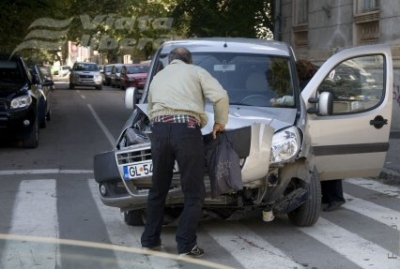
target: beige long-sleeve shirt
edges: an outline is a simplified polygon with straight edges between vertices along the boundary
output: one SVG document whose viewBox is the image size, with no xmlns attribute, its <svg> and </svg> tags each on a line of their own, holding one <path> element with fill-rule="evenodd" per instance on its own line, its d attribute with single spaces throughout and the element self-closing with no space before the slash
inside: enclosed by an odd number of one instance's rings
<svg viewBox="0 0 400 269">
<path fill-rule="evenodd" d="M 206 125 L 208 120 L 204 110 L 205 106 L 205 99 L 209 100 L 213 103 L 214 111 L 214 119 L 215 123 L 226 124 L 228 120 L 229 104 L 229 99 L 227 93 L 216 79 L 209 74 L 206 70 L 198 66 L 191 64 L 187 64 L 179 60 L 174 60 L 156 75 L 155 75 L 150 85 L 148 100 L 148 112 L 151 121 L 155 116 L 187 114 L 196 117 L 200 122 L 202 128 Z"/>
</svg>

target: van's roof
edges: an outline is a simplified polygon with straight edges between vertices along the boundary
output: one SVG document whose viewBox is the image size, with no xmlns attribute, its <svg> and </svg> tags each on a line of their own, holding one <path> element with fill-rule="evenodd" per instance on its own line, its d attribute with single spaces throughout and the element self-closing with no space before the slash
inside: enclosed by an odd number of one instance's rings
<svg viewBox="0 0 400 269">
<path fill-rule="evenodd" d="M 239 53 L 262 54 L 285 56 L 290 56 L 291 52 L 290 46 L 286 43 L 272 40 L 259 39 L 253 38 L 227 38 L 215 37 L 213 38 L 198 38 L 167 41 L 162 45 L 162 54 L 168 54 L 173 49 L 180 46 L 185 47 L 193 53 L 200 52 L 228 52 Z"/>
</svg>

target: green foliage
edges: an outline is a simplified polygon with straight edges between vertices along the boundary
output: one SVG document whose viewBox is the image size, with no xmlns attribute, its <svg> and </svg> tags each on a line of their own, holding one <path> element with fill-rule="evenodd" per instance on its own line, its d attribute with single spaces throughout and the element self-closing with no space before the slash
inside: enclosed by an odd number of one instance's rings
<svg viewBox="0 0 400 269">
<path fill-rule="evenodd" d="M 273 29 L 273 1 L 269 0 L 254 0 L 250 1 L 236 0 L 179 0 L 177 5 L 173 11 L 172 14 L 176 21 L 175 25 L 181 33 L 188 36 L 207 37 L 213 36 L 232 37 L 267 37 L 267 33 L 268 29 Z"/>
<path fill-rule="evenodd" d="M 0 5 L 0 53 L 11 53 L 16 51 L 26 57 L 38 61 L 54 61 L 58 56 L 60 49 L 64 58 L 67 53 L 66 41 L 69 40 L 85 46 L 90 46 L 104 54 L 111 60 L 122 54 L 130 54 L 136 58 L 147 59 L 152 55 L 157 47 L 165 40 L 189 36 L 218 36 L 265 37 L 264 29 L 272 29 L 271 0 L 254 0 L 250 1 L 234 0 L 90 0 L 64 0 L 60 1 L 50 0 L 1 0 Z M 60 47 L 55 49 L 31 46 L 26 48 L 18 47 L 23 43 L 35 38 L 28 36 L 38 29 L 42 31 L 56 32 L 64 31 L 66 35 L 58 36 Z M 44 25 L 38 27 L 31 24 L 43 18 L 69 22 L 62 29 Z M 157 27 L 157 19 L 171 17 L 173 21 L 173 27 Z M 130 21 L 130 24 L 120 27 L 116 26 L 118 20 Z M 100 40 L 106 40 L 110 46 L 102 49 Z M 52 41 L 50 35 L 42 37 L 40 41 Z M 83 23 L 85 19 L 89 27 L 85 28 Z M 130 40 L 130 46 L 122 41 Z M 171 19 L 168 26 L 172 26 Z M 117 44 L 113 47 L 113 42 Z"/>
<path fill-rule="evenodd" d="M 276 58 L 272 60 L 270 71 L 266 74 L 269 86 L 271 90 L 278 94 L 278 96 L 282 96 L 288 93 L 289 92 L 287 91 L 292 89 L 291 81 L 291 76 L 290 74 L 288 61 L 285 59 Z"/>
</svg>

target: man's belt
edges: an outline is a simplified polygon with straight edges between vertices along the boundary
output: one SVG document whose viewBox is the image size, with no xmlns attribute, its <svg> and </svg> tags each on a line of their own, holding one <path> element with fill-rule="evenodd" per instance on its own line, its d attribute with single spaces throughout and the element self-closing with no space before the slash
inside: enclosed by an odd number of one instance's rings
<svg viewBox="0 0 400 269">
<path fill-rule="evenodd" d="M 189 115 L 166 115 L 162 116 L 157 116 L 152 119 L 153 124 L 154 123 L 156 122 L 171 123 L 187 123 L 191 125 L 199 125 L 200 127 L 200 121 L 193 116 Z"/>
</svg>

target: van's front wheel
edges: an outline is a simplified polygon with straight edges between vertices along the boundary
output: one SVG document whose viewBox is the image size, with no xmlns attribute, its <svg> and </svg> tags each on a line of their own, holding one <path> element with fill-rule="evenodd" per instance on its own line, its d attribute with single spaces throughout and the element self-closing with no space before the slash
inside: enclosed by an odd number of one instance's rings
<svg viewBox="0 0 400 269">
<path fill-rule="evenodd" d="M 317 221 L 320 215 L 321 207 L 321 186 L 319 176 L 315 170 L 309 175 L 311 176 L 309 184 L 301 180 L 297 183 L 299 186 L 307 190 L 309 194 L 308 200 L 301 205 L 299 207 L 288 213 L 288 217 L 294 225 L 301 227 L 306 227 L 314 225 Z"/>
</svg>

